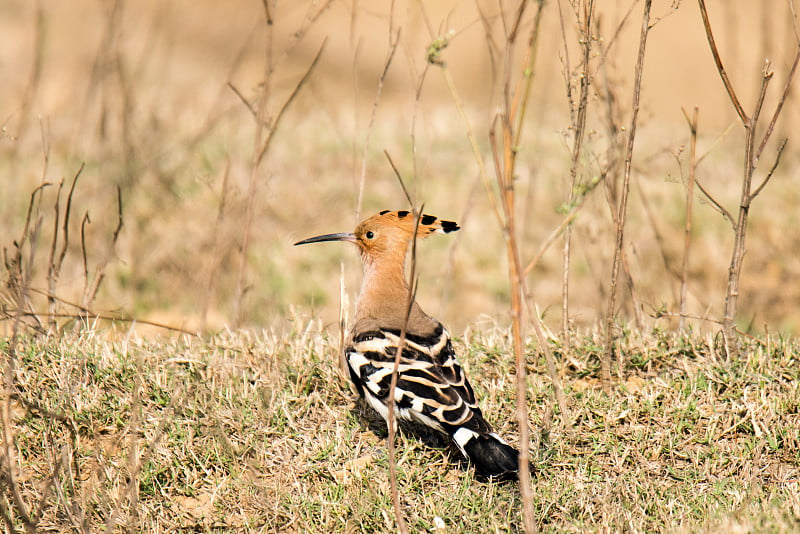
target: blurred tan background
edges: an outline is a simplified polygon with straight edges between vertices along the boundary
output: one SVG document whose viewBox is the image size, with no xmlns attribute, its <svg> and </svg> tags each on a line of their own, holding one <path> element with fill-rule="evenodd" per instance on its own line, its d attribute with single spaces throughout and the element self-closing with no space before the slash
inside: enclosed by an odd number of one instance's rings
<svg viewBox="0 0 800 534">
<path fill-rule="evenodd" d="M 463 224 L 459 235 L 425 242 L 420 251 L 420 302 L 427 311 L 441 317 L 455 333 L 469 324 L 507 320 L 508 292 L 503 239 L 490 211 L 460 115 L 438 67 L 426 64 L 426 51 L 434 40 L 449 36 L 443 55 L 488 162 L 488 130 L 501 102 L 502 63 L 491 59 L 487 28 L 498 38 L 501 27 L 500 7 L 495 2 L 317 2 L 269 3 L 272 24 L 267 26 L 263 2 L 6 0 L 0 6 L 0 240 L 8 258 L 21 235 L 31 191 L 43 181 L 69 184 L 83 161 L 85 166 L 74 192 L 69 247 L 57 288 L 61 312 L 73 313 L 86 285 L 79 228 L 84 214 L 87 261 L 91 275 L 106 256 L 109 260 L 93 310 L 128 314 L 189 329 L 272 325 L 293 313 L 312 314 L 331 324 L 338 316 L 340 263 L 352 307 L 361 274 L 356 252 L 341 243 L 292 248 L 294 240 L 354 228 L 363 168 L 365 178 L 361 214 L 408 207 L 383 151 L 389 152 L 425 211 Z M 647 316 L 658 308 L 676 311 L 683 238 L 689 131 L 682 111 L 699 107 L 699 180 L 731 213 L 737 209 L 745 137 L 713 64 L 696 2 L 655 2 L 648 44 L 635 154 L 626 251 L 644 326 L 676 324 Z M 570 124 L 564 69 L 578 67 L 577 30 L 571 3 L 546 2 L 530 109 L 519 157 L 518 195 L 524 260 L 530 259 L 564 216 L 558 212 L 569 194 Z M 800 323 L 797 146 L 791 135 L 799 117 L 794 89 L 756 176 L 759 183 L 773 162 L 779 140 L 790 137 L 780 168 L 752 208 L 739 309 L 740 328 L 796 333 Z M 753 107 L 766 57 L 775 73 L 764 109 L 770 116 L 786 78 L 796 47 L 792 13 L 785 0 L 709 0 L 708 7 L 723 61 L 747 110 Z M 642 6 L 632 2 L 598 1 L 593 85 L 582 175 L 586 181 L 598 173 L 610 147 L 624 142 L 624 130 L 609 136 L 609 120 L 627 129 Z M 608 204 L 602 186 L 591 193 L 575 224 L 570 306 L 574 326 L 591 328 L 604 313 L 613 240 Z M 688 312 L 721 317 L 733 232 L 721 215 L 697 195 L 690 266 Z M 529 279 L 540 309 L 553 330 L 560 326 L 561 241 L 550 248 Z M 258 136 L 252 115 L 232 87 L 273 119 L 325 40 L 325 46 L 316 68 L 282 117 L 264 161 L 254 167 Z M 42 228 L 34 250 L 33 287 L 45 291 L 56 187 L 48 187 L 41 197 Z M 116 221 L 118 185 L 122 194 L 124 225 L 114 250 L 109 248 Z M 634 321 L 632 299 L 626 290 L 620 300 L 620 317 Z M 377 99 L 379 83 L 395 34 L 399 42 Z M 527 40 L 534 10 L 532 5 L 521 29 Z M 46 312 L 42 294 L 33 293 L 33 307 Z M 565 53 L 559 8 L 569 46 Z"/>
</svg>

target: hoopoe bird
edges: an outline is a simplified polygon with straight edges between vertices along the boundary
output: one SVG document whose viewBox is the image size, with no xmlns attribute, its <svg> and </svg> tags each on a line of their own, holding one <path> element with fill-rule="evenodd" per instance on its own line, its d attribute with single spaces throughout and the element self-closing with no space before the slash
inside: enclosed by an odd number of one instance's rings
<svg viewBox="0 0 800 534">
<path fill-rule="evenodd" d="M 457 359 L 448 332 L 440 322 L 426 314 L 415 301 L 408 310 L 409 287 L 405 275 L 405 259 L 412 239 L 439 233 L 447 234 L 459 230 L 458 223 L 443 220 L 431 215 L 420 215 L 418 226 L 412 212 L 384 210 L 360 223 L 353 233 L 338 233 L 322 235 L 299 241 L 295 245 L 334 241 L 353 242 L 360 250 L 363 267 L 363 279 L 357 302 L 355 319 L 345 350 L 350 377 L 360 395 L 388 422 L 389 412 L 388 401 L 394 362 L 402 330 L 406 328 L 405 342 L 399 364 L 393 406 L 396 418 L 417 422 L 448 435 L 460 450 L 474 465 L 478 476 L 501 479 L 515 479 L 518 469 L 519 453 L 494 432 L 477 405 L 474 392 Z"/>
</svg>

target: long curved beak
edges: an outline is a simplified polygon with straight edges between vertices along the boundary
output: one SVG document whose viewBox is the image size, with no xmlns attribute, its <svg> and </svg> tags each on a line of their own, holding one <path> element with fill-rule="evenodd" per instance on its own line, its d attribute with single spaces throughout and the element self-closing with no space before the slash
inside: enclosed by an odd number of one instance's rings
<svg viewBox="0 0 800 534">
<path fill-rule="evenodd" d="M 322 242 L 329 241 L 346 241 L 354 243 L 356 242 L 356 238 L 354 234 L 350 233 L 335 233 L 331 234 L 327 234 L 313 237 L 294 243 L 295 246 L 299 245 Z"/>
</svg>

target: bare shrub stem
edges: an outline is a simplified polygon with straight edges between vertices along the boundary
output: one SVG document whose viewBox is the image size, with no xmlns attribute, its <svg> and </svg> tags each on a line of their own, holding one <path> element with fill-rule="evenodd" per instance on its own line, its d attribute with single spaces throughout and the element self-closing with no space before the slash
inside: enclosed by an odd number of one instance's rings
<svg viewBox="0 0 800 534">
<path fill-rule="evenodd" d="M 575 201 L 579 179 L 579 166 L 582 153 L 588 104 L 588 94 L 591 81 L 589 64 L 592 47 L 591 29 L 593 24 L 594 0 L 585 0 L 574 7 L 579 21 L 579 42 L 581 50 L 581 62 L 579 78 L 579 94 L 577 103 L 573 102 L 572 91 L 572 82 L 568 61 L 566 65 L 566 87 L 568 102 L 572 119 L 572 128 L 574 132 L 570 169 L 570 184 L 567 204 L 571 209 Z M 562 343 L 565 351 L 569 350 L 570 339 L 569 334 L 569 284 L 571 236 L 571 224 L 568 223 L 564 230 L 563 256 L 562 267 Z M 561 23 L 565 54 L 568 48 L 561 5 L 559 1 L 559 12 Z"/>
<path fill-rule="evenodd" d="M 742 266 L 745 253 L 746 233 L 750 206 L 755 197 L 761 192 L 773 174 L 780 160 L 785 143 L 781 144 L 773 166 L 761 184 L 753 192 L 752 187 L 753 177 L 764 148 L 769 140 L 789 94 L 791 86 L 800 58 L 800 38 L 795 34 L 796 52 L 781 95 L 760 141 L 757 138 L 758 123 L 766 96 L 768 86 L 773 76 L 768 60 L 762 72 L 760 90 L 752 114 L 748 115 L 741 103 L 725 69 L 717 47 L 704 0 L 698 0 L 701 15 L 707 39 L 715 64 L 728 96 L 745 130 L 744 160 L 742 182 L 738 213 L 735 222 L 730 214 L 728 216 L 734 227 L 734 243 L 729 267 L 723 319 L 723 333 L 726 355 L 737 357 L 739 350 L 735 324 Z M 704 189 L 705 195 L 711 197 Z"/>
<path fill-rule="evenodd" d="M 631 123 L 628 134 L 624 165 L 622 189 L 618 203 L 616 221 L 616 239 L 613 256 L 606 319 L 605 345 L 601 363 L 601 378 L 604 389 L 609 390 L 611 379 L 611 363 L 615 338 L 614 329 L 617 289 L 619 270 L 623 253 L 624 235 L 633 151 L 640 101 L 641 86 L 647 37 L 650 29 L 649 23 L 652 0 L 645 0 L 640 36 L 633 91 Z"/>
<path fill-rule="evenodd" d="M 697 162 L 697 156 L 696 152 L 698 128 L 698 118 L 699 110 L 695 106 L 691 119 L 688 116 L 684 111 L 690 130 L 690 156 L 688 178 L 688 183 L 686 186 L 686 203 L 684 237 L 684 246 L 680 280 L 680 289 L 679 306 L 680 312 L 679 329 L 682 333 L 685 327 L 686 311 L 686 298 L 690 251 L 694 196 L 694 190 Z"/>
</svg>

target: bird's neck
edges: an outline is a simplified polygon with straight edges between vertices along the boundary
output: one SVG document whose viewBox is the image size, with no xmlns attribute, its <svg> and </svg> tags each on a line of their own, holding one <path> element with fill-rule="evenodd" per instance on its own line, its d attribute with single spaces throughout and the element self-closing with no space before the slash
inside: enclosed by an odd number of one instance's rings
<svg viewBox="0 0 800 534">
<path fill-rule="evenodd" d="M 365 319 L 379 320 L 382 327 L 401 329 L 405 323 L 409 296 L 409 289 L 404 270 L 404 263 L 396 258 L 392 261 L 387 261 L 382 258 L 374 258 L 364 257 L 363 262 L 363 279 L 357 303 L 356 320 Z M 412 333 L 430 328 L 434 321 L 424 313 L 414 301 L 408 320 L 408 331 Z"/>
</svg>

